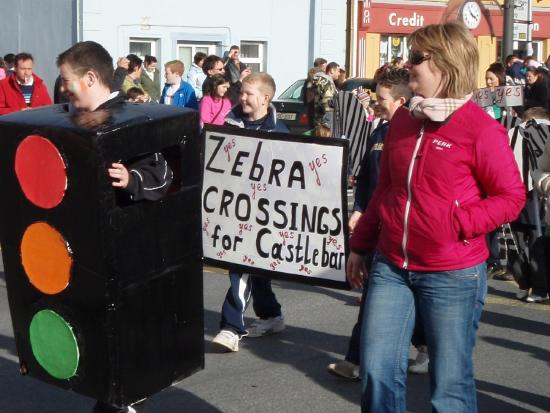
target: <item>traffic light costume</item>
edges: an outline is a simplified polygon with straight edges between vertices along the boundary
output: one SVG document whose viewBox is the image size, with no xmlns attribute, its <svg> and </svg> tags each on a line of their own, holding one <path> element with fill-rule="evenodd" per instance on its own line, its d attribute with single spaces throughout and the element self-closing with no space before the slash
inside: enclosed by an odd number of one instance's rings
<svg viewBox="0 0 550 413">
<path fill-rule="evenodd" d="M 22 373 L 116 406 L 132 404 L 201 369 L 204 365 L 200 201 L 200 145 L 198 137 L 198 114 L 193 111 L 156 105 L 132 105 L 113 100 L 94 111 L 77 116 L 68 112 L 65 104 L 0 117 L 0 175 L 4 196 L 0 209 L 0 235 L 13 328 Z M 131 175 L 151 167 L 152 172 L 141 182 L 136 175 L 133 185 L 139 185 L 130 198 L 112 187 L 107 166 L 120 161 L 127 165 Z M 158 171 L 168 172 L 163 156 L 174 172 L 174 181 L 158 179 Z M 159 191 L 150 183 L 169 186 Z"/>
</svg>

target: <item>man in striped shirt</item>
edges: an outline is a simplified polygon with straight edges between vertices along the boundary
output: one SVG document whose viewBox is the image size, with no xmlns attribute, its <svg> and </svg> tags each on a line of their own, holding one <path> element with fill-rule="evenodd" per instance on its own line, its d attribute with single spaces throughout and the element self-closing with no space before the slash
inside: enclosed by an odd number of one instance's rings
<svg viewBox="0 0 550 413">
<path fill-rule="evenodd" d="M 14 68 L 15 74 L 0 81 L 0 115 L 40 106 L 50 105 L 52 102 L 45 85 L 41 78 L 33 73 L 33 58 L 31 54 L 25 53 L 21 53 L 15 56 L 15 64 Z"/>
</svg>

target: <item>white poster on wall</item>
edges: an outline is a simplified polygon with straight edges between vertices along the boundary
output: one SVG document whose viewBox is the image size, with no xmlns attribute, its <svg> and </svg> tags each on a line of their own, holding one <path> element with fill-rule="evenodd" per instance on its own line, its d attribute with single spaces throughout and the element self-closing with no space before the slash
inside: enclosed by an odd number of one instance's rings
<svg viewBox="0 0 550 413">
<path fill-rule="evenodd" d="M 347 287 L 345 274 L 347 243 L 347 140 L 296 136 L 285 134 L 206 126 L 204 136 L 204 175 L 202 192 L 203 252 L 206 261 L 215 265 L 273 278 L 286 278 L 298 281 L 342 288 Z"/>
</svg>

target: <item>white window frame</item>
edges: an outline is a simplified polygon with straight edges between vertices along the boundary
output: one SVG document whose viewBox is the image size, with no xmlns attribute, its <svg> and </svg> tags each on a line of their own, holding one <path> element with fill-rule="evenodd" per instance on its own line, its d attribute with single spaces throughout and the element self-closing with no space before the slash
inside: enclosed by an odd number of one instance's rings
<svg viewBox="0 0 550 413">
<path fill-rule="evenodd" d="M 183 78 L 186 79 L 187 75 L 192 63 L 193 63 L 193 59 L 197 51 L 197 48 L 208 48 L 208 52 L 205 54 L 210 55 L 215 54 L 217 44 L 213 43 L 199 43 L 178 41 L 176 45 L 176 52 L 175 56 L 179 59 L 180 54 L 179 51 L 180 48 L 191 48 L 191 60 L 190 64 L 186 64 L 184 68 L 184 73 Z"/>
<path fill-rule="evenodd" d="M 131 44 L 134 43 L 146 43 L 150 44 L 151 48 L 151 53 L 149 55 L 154 56 L 158 59 L 160 58 L 157 54 L 157 47 L 159 40 L 160 39 L 152 38 L 131 37 L 130 36 L 128 46 L 129 44 L 128 50 L 131 51 Z M 142 59 L 146 56 L 137 55 Z"/>
<path fill-rule="evenodd" d="M 192 50 L 191 56 L 193 58 L 197 51 L 196 49 L 199 48 L 208 48 L 207 56 L 208 55 L 215 54 L 216 47 L 217 45 L 213 43 L 188 43 L 178 42 L 176 46 L 176 56 L 179 56 L 179 48 L 182 47 L 190 47 Z"/>
<path fill-rule="evenodd" d="M 243 45 L 251 45 L 258 46 L 258 52 L 259 56 L 255 58 L 247 57 L 243 57 L 241 52 L 240 61 L 247 65 L 254 64 L 259 64 L 261 73 L 266 71 L 267 63 L 266 58 L 267 42 L 263 41 L 252 41 L 246 40 L 240 42 L 240 47 L 242 51 Z"/>
</svg>

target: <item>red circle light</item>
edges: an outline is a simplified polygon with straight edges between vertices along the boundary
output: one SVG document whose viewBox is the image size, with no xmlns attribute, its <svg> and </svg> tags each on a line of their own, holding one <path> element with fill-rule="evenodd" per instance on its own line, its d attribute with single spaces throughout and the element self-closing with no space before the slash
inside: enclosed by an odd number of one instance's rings
<svg viewBox="0 0 550 413">
<path fill-rule="evenodd" d="M 29 201 L 42 208 L 49 209 L 57 206 L 63 199 L 67 186 L 66 166 L 58 150 L 54 144 L 46 138 L 36 135 L 29 135 L 20 143 L 17 149 L 15 159 L 15 171 L 22 190 Z"/>
</svg>

